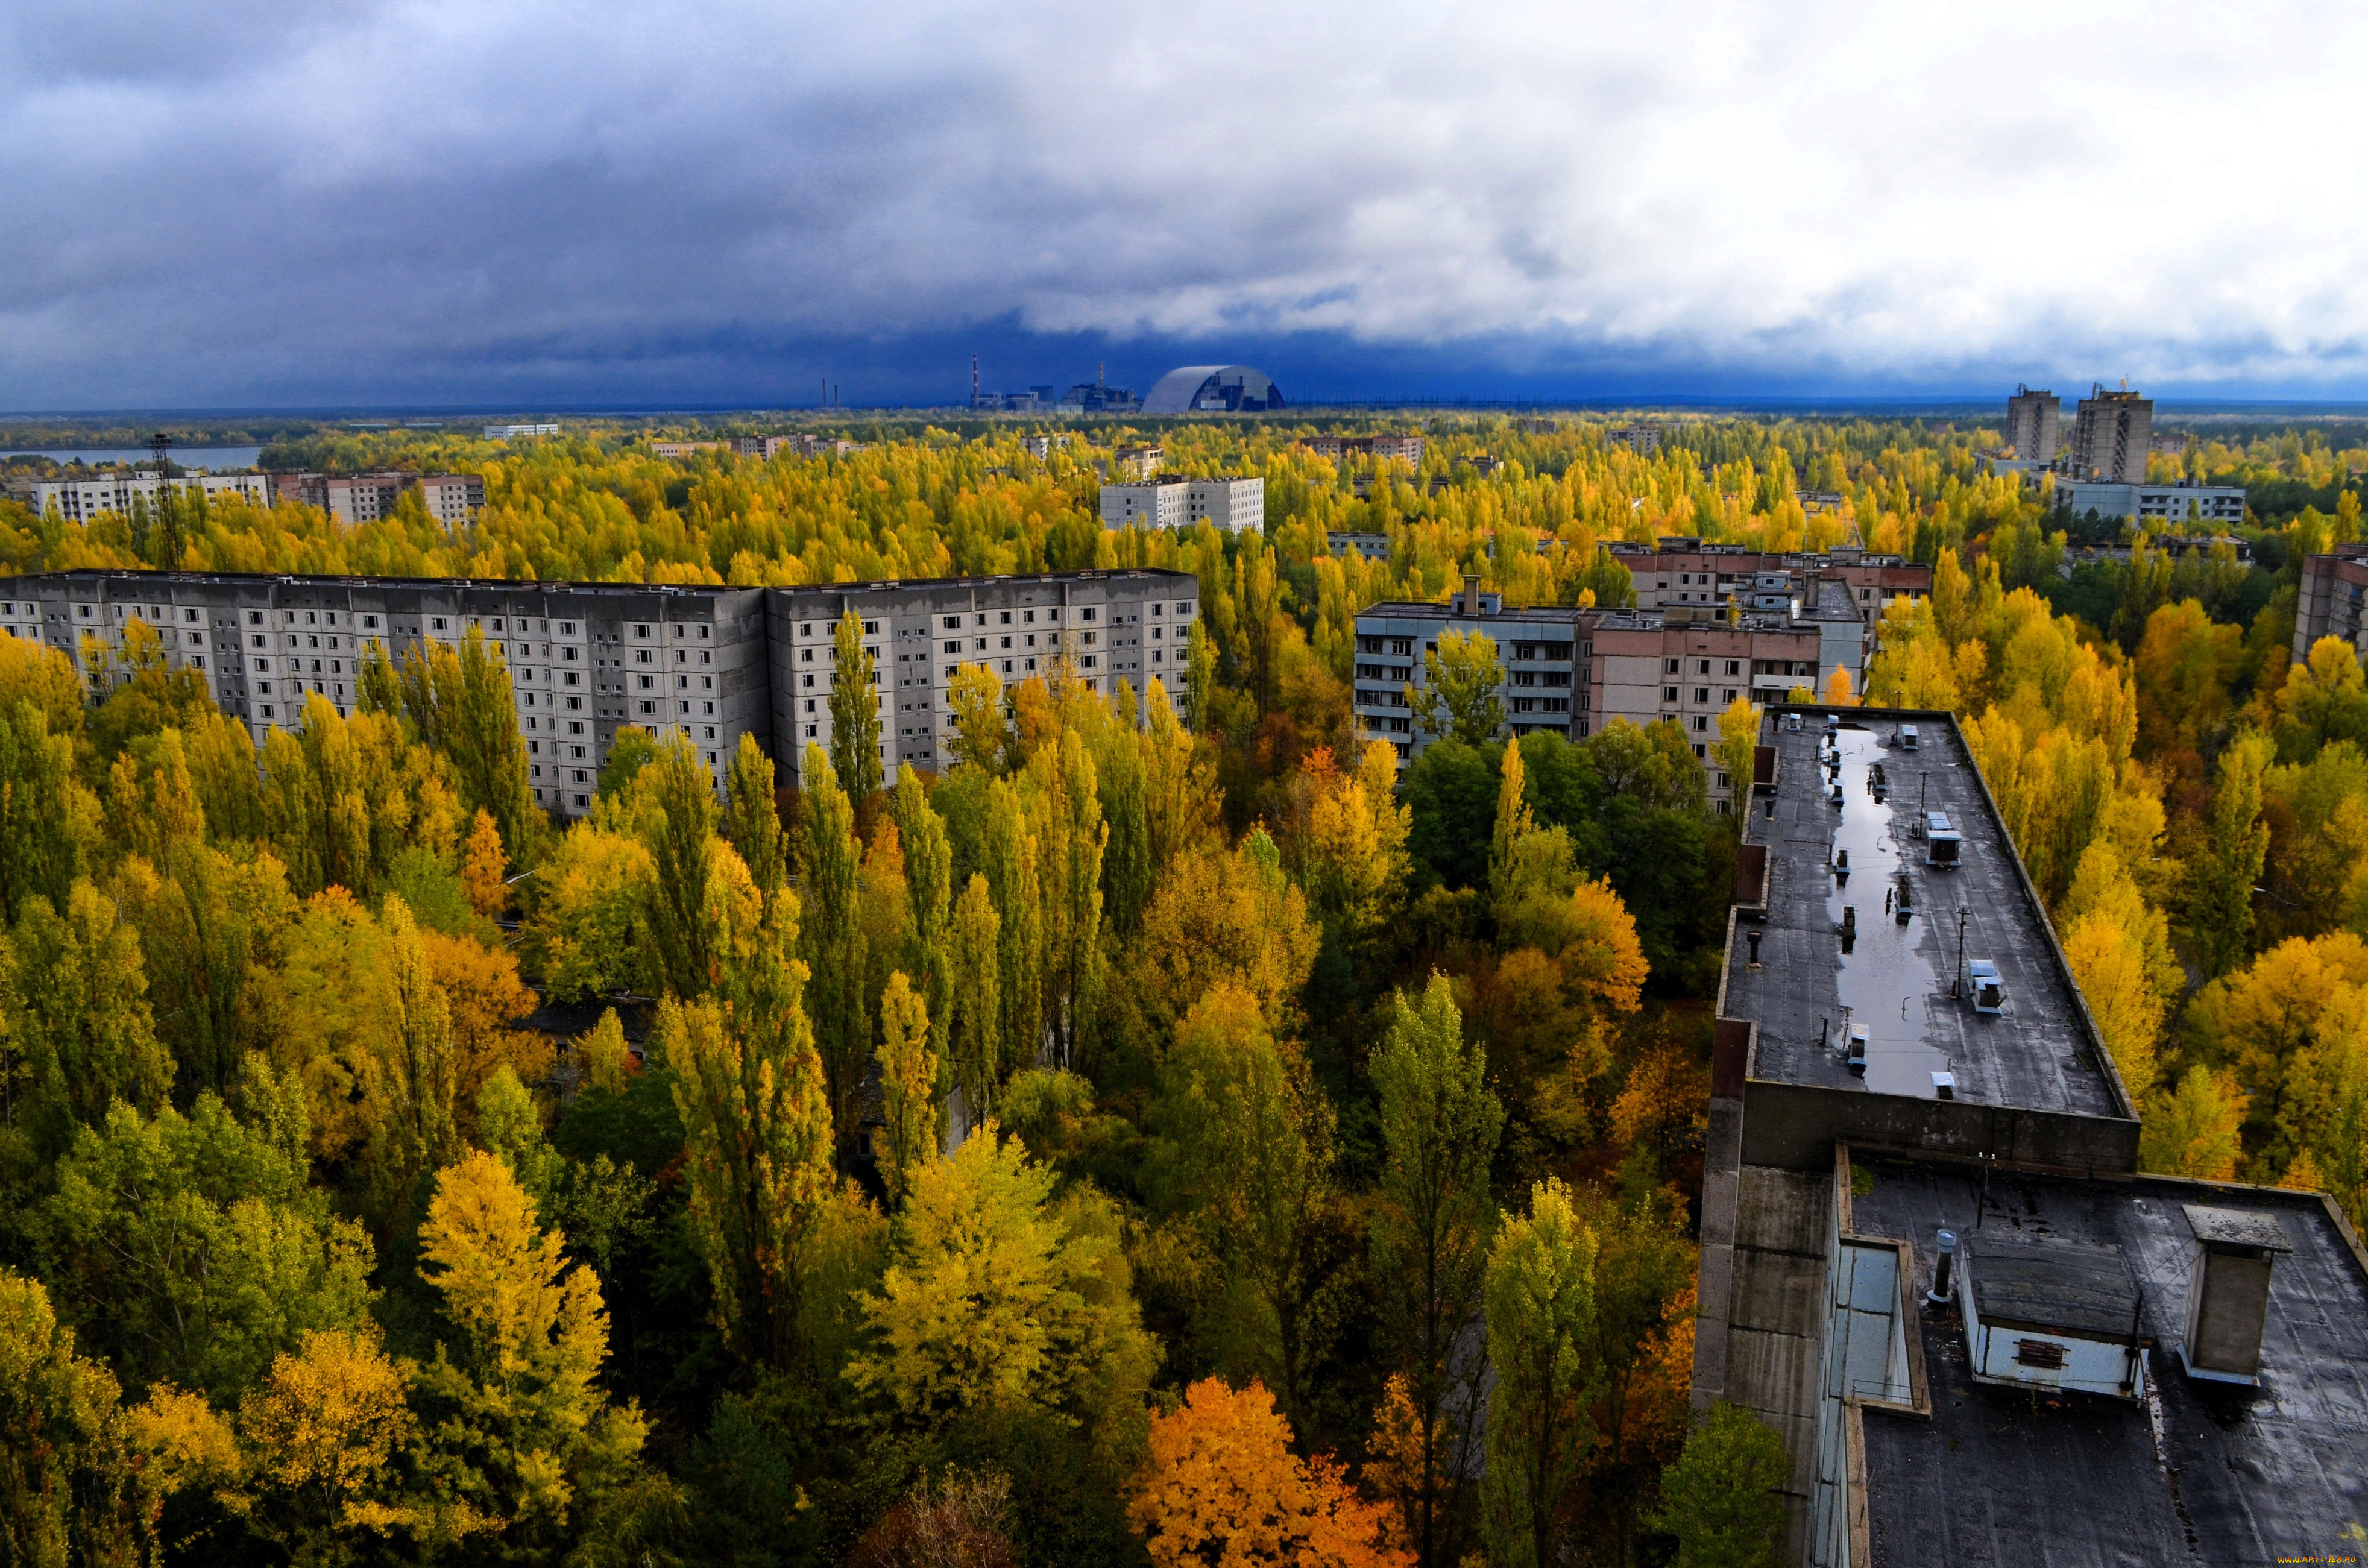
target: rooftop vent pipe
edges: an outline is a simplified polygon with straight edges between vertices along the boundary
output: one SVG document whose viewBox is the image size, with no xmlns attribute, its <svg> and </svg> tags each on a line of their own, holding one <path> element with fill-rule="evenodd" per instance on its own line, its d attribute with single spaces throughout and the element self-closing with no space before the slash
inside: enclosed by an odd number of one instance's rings
<svg viewBox="0 0 2368 1568">
<path fill-rule="evenodd" d="M 1926 1297 L 1927 1305 L 1945 1308 L 1952 1298 L 1952 1267 L 1958 1240 L 1952 1231 L 1942 1229 L 1937 1233 L 1938 1254 L 1933 1286 Z"/>
</svg>

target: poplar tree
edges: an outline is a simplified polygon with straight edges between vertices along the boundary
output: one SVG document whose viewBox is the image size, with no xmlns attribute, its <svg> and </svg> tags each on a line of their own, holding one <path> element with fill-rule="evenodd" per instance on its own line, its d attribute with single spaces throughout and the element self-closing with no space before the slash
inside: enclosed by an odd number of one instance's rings
<svg viewBox="0 0 2368 1568">
<path fill-rule="evenodd" d="M 932 806 L 916 771 L 908 764 L 902 767 L 894 797 L 894 817 L 904 851 L 912 937 L 905 966 L 907 973 L 917 978 L 929 1017 L 942 1021 L 951 1017 L 950 944 L 952 915 L 952 861 L 951 841 L 944 820 Z"/>
<path fill-rule="evenodd" d="M 684 1161 L 692 1237 L 710 1271 L 717 1327 L 740 1355 L 783 1369 L 799 1354 L 798 1312 L 813 1233 L 833 1189 L 833 1116 L 824 1069 L 803 1002 L 808 968 L 795 958 L 797 901 L 789 895 L 746 942 L 723 995 L 662 1003 L 653 1039 L 655 1058 L 674 1072 L 673 1098 L 685 1131 Z"/>
<path fill-rule="evenodd" d="M 882 723 L 879 711 L 878 676 L 873 658 L 863 642 L 863 624 L 851 608 L 844 612 L 836 628 L 830 706 L 832 733 L 829 759 L 840 785 L 860 803 L 882 789 Z M 812 788 L 810 767 L 808 787 Z"/>
<path fill-rule="evenodd" d="M 1422 1564 L 1458 1562 L 1456 1528 L 1484 1377 L 1467 1329 L 1477 1309 L 1495 1211 L 1487 1177 L 1504 1122 L 1503 1108 L 1486 1085 L 1486 1054 L 1477 1040 L 1465 1047 L 1450 982 L 1435 971 L 1417 1006 L 1396 994 L 1389 1033 L 1370 1058 L 1370 1074 L 1378 1091 L 1384 1156 L 1379 1206 L 1372 1223 L 1372 1278 L 1383 1286 L 1384 1330 L 1406 1372 L 1418 1440 L 1408 1505 L 1407 1533 Z"/>
<path fill-rule="evenodd" d="M 1516 1568 L 1543 1568 L 1560 1561 L 1561 1504 L 1593 1432 L 1580 1400 L 1581 1345 L 1593 1329 L 1596 1239 L 1577 1216 L 1566 1186 L 1553 1177 L 1533 1186 L 1529 1214 L 1505 1221 L 1489 1256 L 1485 1287 L 1486 1338 L 1492 1376 L 1483 1491 L 1491 1562 Z"/>
<path fill-rule="evenodd" d="M 985 875 L 973 872 L 952 915 L 949 968 L 952 1006 L 948 1018 L 947 1041 L 956 1081 L 963 1094 L 969 1125 L 975 1127 L 988 1117 L 1001 1078 L 1002 1046 L 1000 921 Z"/>
<path fill-rule="evenodd" d="M 1105 917 L 1117 934 L 1131 935 L 1137 927 L 1150 893 L 1153 874 L 1142 738 L 1133 726 L 1112 726 L 1095 753 L 1096 778 L 1101 809 L 1108 826 L 1108 843 L 1101 861 Z"/>
<path fill-rule="evenodd" d="M 429 971 L 426 952 L 411 913 L 400 896 L 388 894 L 379 919 L 386 936 L 387 998 L 391 1010 L 376 1049 L 363 1060 L 364 1100 L 369 1108 L 370 1159 L 381 1203 L 397 1217 L 408 1212 L 416 1185 L 425 1174 L 441 1165 L 460 1141 L 453 1112 L 458 1083 L 451 1020 L 445 994 Z"/>
<path fill-rule="evenodd" d="M 142 951 L 136 928 L 119 919 L 118 906 L 85 881 L 74 881 L 63 915 L 38 895 L 28 903 L 11 939 L 0 940 L 0 955 L 9 959 L 5 990 L 7 1044 L 27 1081 L 21 1106 L 11 1096 L 6 1113 L 28 1128 L 37 1152 L 52 1160 L 65 1151 L 79 1127 L 98 1126 L 119 1099 L 146 1113 L 160 1107 L 174 1080 L 174 1062 L 154 1030 Z"/>
<path fill-rule="evenodd" d="M 1008 780 L 996 780 L 989 797 L 982 852 L 982 865 L 999 918 L 998 987 L 1002 1014 L 999 1035 L 1012 1065 L 1032 1063 L 1043 1036 L 1042 969 L 1043 911 L 1039 842 L 1029 827 L 1029 814 L 1018 790 Z"/>
<path fill-rule="evenodd" d="M 904 972 L 892 972 L 882 997 L 880 1043 L 876 1051 L 882 1088 L 883 1131 L 887 1148 L 880 1165 L 892 1207 L 902 1206 L 916 1170 L 938 1152 L 936 1091 L 939 1062 L 928 1041 L 930 1018 L 920 997 L 913 992 Z"/>
<path fill-rule="evenodd" d="M 1010 747 L 1011 736 L 1001 681 L 983 662 L 959 665 L 950 683 L 948 701 L 956 726 L 951 747 L 959 762 L 992 774 L 1003 770 Z"/>
<path fill-rule="evenodd" d="M 1216 686 L 1215 652 L 1204 622 L 1197 619 L 1189 629 L 1185 713 L 1186 725 L 1194 733 L 1205 733 L 1213 723 L 1212 699 Z"/>
<path fill-rule="evenodd" d="M 1274 1040 L 1252 994 L 1222 983 L 1206 994 L 1177 1026 L 1174 1047 L 1162 1067 L 1155 1123 L 1167 1141 L 1172 1164 L 1218 1256 L 1257 1304 L 1249 1328 L 1290 1412 L 1306 1419 L 1307 1375 L 1322 1349 L 1326 1317 L 1321 1307 L 1334 1263 L 1324 1240 L 1332 1207 L 1333 1111 L 1297 1051 Z"/>
<path fill-rule="evenodd" d="M 711 871 L 710 854 L 718 815 L 712 781 L 687 740 L 670 741 L 635 782 L 642 841 L 653 866 L 643 892 L 655 969 L 663 987 L 685 997 L 701 994 L 712 985 L 715 960 L 706 912 Z"/>
<path fill-rule="evenodd" d="M 13 925 L 28 898 L 45 897 L 53 908 L 63 906 L 81 865 L 81 849 L 74 835 L 74 741 L 69 734 L 51 734 L 44 711 L 29 700 L 18 700 L 11 713 L 0 717 L 0 908 Z"/>
<path fill-rule="evenodd" d="M 813 981 L 812 1013 L 829 1089 L 831 1108 L 842 1138 L 851 1138 L 855 1122 L 855 1098 L 871 1050 L 864 992 L 865 954 L 860 895 L 859 850 L 854 831 L 854 805 L 820 746 L 809 742 L 805 753 L 803 954 Z"/>
<path fill-rule="evenodd" d="M 458 650 L 439 642 L 407 648 L 395 678 L 402 707 L 424 744 L 448 759 L 465 810 L 491 812 L 514 860 L 529 858 L 529 835 L 535 819 L 526 748 L 518 726 L 515 699 L 504 654 L 485 640 L 482 629 L 472 627 Z"/>
<path fill-rule="evenodd" d="M 2207 980 L 2237 968 L 2249 949 L 2253 926 L 2252 895 L 2266 859 L 2271 830 L 2262 819 L 2264 776 L 2275 754 L 2269 737 L 2248 731 L 2233 741 L 2221 756 L 2210 816 L 2203 842 L 2187 860 L 2186 922 L 2190 949 Z"/>
<path fill-rule="evenodd" d="M 786 881 L 785 838 L 775 801 L 777 774 L 771 758 L 753 733 L 743 735 L 726 774 L 723 835 L 739 854 L 768 908 L 779 894 Z"/>
<path fill-rule="evenodd" d="M 1074 1066 L 1079 1041 L 1090 1028 L 1102 978 L 1102 869 L 1110 833 L 1102 816 L 1093 761 L 1076 730 L 1064 728 L 1057 749 L 1048 746 L 1030 761 L 1030 778 L 1034 782 L 1040 881 L 1044 898 L 1042 987 L 1045 1020 L 1063 1067 Z"/>
</svg>

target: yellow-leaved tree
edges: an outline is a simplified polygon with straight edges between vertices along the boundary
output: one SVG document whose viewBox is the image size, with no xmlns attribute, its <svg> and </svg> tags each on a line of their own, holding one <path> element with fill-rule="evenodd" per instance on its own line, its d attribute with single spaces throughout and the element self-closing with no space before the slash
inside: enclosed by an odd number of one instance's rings
<svg viewBox="0 0 2368 1568">
<path fill-rule="evenodd" d="M 1120 1446 L 1142 1420 L 1144 1393 L 1157 1359 L 1156 1345 L 1141 1324 L 1113 1204 L 1087 1187 L 1074 1187 L 1056 1199 L 1052 1170 L 1029 1159 L 1021 1144 L 990 1123 L 973 1133 L 953 1157 L 924 1164 L 914 1172 L 891 1262 L 879 1293 L 863 1299 L 871 1345 L 848 1365 L 847 1376 L 896 1424 L 926 1432 L 974 1410 L 1036 1409 L 1082 1426 L 1104 1445 Z"/>
<path fill-rule="evenodd" d="M 499 1530 L 507 1550 L 562 1551 L 583 1533 L 586 1522 L 626 1496 L 648 1506 L 651 1481 L 637 1462 L 647 1426 L 635 1406 L 613 1407 L 595 1381 L 608 1353 L 606 1312 L 597 1278 L 588 1265 L 566 1265 L 564 1235 L 538 1229 L 535 1203 L 501 1159 L 474 1151 L 441 1172 L 420 1232 L 423 1278 L 440 1293 L 442 1326 L 436 1358 L 415 1373 L 428 1450 L 422 1462 L 437 1494 L 453 1500 L 454 1515 L 444 1526 L 457 1534 L 476 1524 Z"/>
</svg>

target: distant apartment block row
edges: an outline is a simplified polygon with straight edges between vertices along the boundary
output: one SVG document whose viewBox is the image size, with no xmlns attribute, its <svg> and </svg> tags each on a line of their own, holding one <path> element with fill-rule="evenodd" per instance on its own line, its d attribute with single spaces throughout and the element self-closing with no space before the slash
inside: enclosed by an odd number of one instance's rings
<svg viewBox="0 0 2368 1568">
<path fill-rule="evenodd" d="M 265 507 L 280 499 L 317 506 L 343 522 L 372 521 L 393 515 L 404 490 L 416 491 L 429 517 L 449 524 L 461 523 L 484 506 L 484 479 L 474 475 L 435 474 L 420 475 L 384 472 L 352 474 L 230 472 L 178 474 L 162 482 L 152 470 L 111 470 L 88 477 L 13 480 L 9 494 L 40 516 L 54 512 L 66 520 L 85 523 L 108 512 L 130 516 L 136 501 L 153 508 L 164 484 L 178 497 L 201 494 L 210 501 L 233 498 Z"/>
<path fill-rule="evenodd" d="M 1787 557 L 1674 539 L 1656 551 L 1635 545 L 1623 553 L 1638 586 L 1635 608 L 1508 608 L 1472 579 L 1446 603 L 1383 602 L 1358 616 L 1353 698 L 1360 738 L 1387 740 L 1409 762 L 1431 743 L 1414 722 L 1412 695 L 1426 684 L 1424 659 L 1446 631 L 1487 634 L 1498 649 L 1507 731 L 1516 736 L 1546 730 L 1582 740 L 1616 717 L 1642 726 L 1665 720 L 1679 724 L 1697 756 L 1708 760 L 1721 713 L 1736 700 L 1781 701 L 1795 687 L 1821 691 L 1839 669 L 1860 692 L 1883 608 L 1892 597 L 1921 598 L 1930 592 L 1930 569 L 1853 550 Z M 1736 782 L 1713 774 L 1713 796 L 1725 811 Z"/>
<path fill-rule="evenodd" d="M 1357 437 L 1326 435 L 1304 437 L 1299 443 L 1315 455 L 1337 461 L 1348 457 L 1368 457 L 1382 460 L 1401 460 L 1419 469 L 1425 448 L 1425 437 L 1419 434 L 1403 433 Z"/>
<path fill-rule="evenodd" d="M 829 453 L 840 455 L 863 449 L 863 443 L 807 434 L 780 436 L 698 440 L 651 440 L 647 445 L 653 455 L 668 460 L 685 460 L 703 451 L 728 451 L 735 455 L 769 460 L 785 452 L 806 458 Z"/>
<path fill-rule="evenodd" d="M 951 765 L 950 682 L 962 664 L 982 664 L 1010 686 L 1065 665 L 1091 689 L 1115 697 L 1123 682 L 1141 700 L 1157 677 L 1180 710 L 1189 628 L 1197 616 L 1197 579 L 1189 574 L 1147 570 L 867 583 L 778 589 L 78 571 L 27 576 L 0 586 L 0 634 L 42 642 L 68 655 L 97 692 L 130 678 L 121 653 L 134 619 L 158 632 L 169 665 L 200 675 L 218 707 L 247 725 L 259 744 L 273 729 L 295 728 L 313 697 L 350 713 L 363 652 L 375 642 L 394 658 L 434 643 L 457 647 L 473 631 L 501 654 L 509 673 L 536 801 L 564 815 L 586 811 L 618 730 L 632 726 L 689 741 L 719 778 L 743 735 L 753 734 L 772 753 L 786 782 L 797 779 L 805 742 L 830 743 L 835 630 L 843 612 L 856 614 L 873 661 L 884 771 L 907 762 L 932 771 Z"/>
<path fill-rule="evenodd" d="M 9 496 L 41 517 L 53 511 L 68 521 L 86 523 L 108 512 L 129 517 L 136 505 L 153 508 L 165 484 L 177 498 L 202 494 L 209 501 L 233 498 L 264 507 L 272 504 L 271 477 L 261 473 L 187 473 L 162 480 L 152 471 L 124 469 L 105 471 L 86 477 L 51 479 L 17 478 L 8 483 Z"/>
</svg>

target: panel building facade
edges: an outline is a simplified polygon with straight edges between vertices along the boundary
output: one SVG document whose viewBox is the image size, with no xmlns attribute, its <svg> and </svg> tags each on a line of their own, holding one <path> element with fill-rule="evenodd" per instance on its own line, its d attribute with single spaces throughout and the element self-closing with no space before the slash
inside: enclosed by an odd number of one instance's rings
<svg viewBox="0 0 2368 1568">
<path fill-rule="evenodd" d="M 2146 460 L 2151 442 L 2152 402 L 2125 388 L 2110 392 L 2099 385 L 2077 405 L 2074 431 L 2064 463 L 2071 479 L 2142 485 L 2146 478 Z"/>
<path fill-rule="evenodd" d="M 2046 465 L 2054 460 L 2057 446 L 2061 400 L 2050 391 L 2033 391 L 2021 384 L 2008 402 L 2005 438 L 2015 459 Z"/>
<path fill-rule="evenodd" d="M 932 769 L 949 765 L 947 687 L 961 663 L 985 663 L 1008 684 L 1051 673 L 1064 657 L 1079 679 L 1110 695 L 1125 680 L 1140 697 L 1158 676 L 1180 707 L 1186 637 L 1197 612 L 1197 579 L 1188 574 L 1144 571 L 932 580 L 777 589 L 657 585 L 97 572 L 33 574 L 0 585 L 0 634 L 43 642 L 73 659 L 96 695 L 131 678 L 122 655 L 134 619 L 156 631 L 168 665 L 200 675 L 218 707 L 247 726 L 259 745 L 271 730 L 297 728 L 310 700 L 351 713 L 364 650 L 375 643 L 398 661 L 409 651 L 480 635 L 506 664 L 536 801 L 565 816 L 587 811 L 616 732 L 627 726 L 688 741 L 719 779 L 744 734 L 768 747 L 786 778 L 796 778 L 804 741 L 829 742 L 832 636 L 841 610 L 857 611 L 874 657 L 884 772 L 905 761 Z"/>
<path fill-rule="evenodd" d="M 908 760 L 923 769 L 942 770 L 952 764 L 950 684 L 962 665 L 983 664 L 1008 687 L 1053 674 L 1064 660 L 1088 689 L 1114 698 L 1123 682 L 1141 703 L 1156 678 L 1175 710 L 1181 713 L 1189 630 L 1197 616 L 1198 578 L 1189 574 L 1144 569 L 810 586 L 767 591 L 774 752 L 784 778 L 797 778 L 806 743 L 829 746 L 833 732 L 830 705 L 837 621 L 847 612 L 859 617 L 879 688 L 883 773 Z"/>
<path fill-rule="evenodd" d="M 39 517 L 53 511 L 68 521 L 87 522 L 107 512 L 130 517 L 136 497 L 142 506 L 154 506 L 160 491 L 160 481 L 152 471 L 114 470 L 85 477 L 12 480 L 9 494 Z M 263 507 L 272 505 L 271 477 L 262 473 L 176 474 L 167 482 L 176 497 L 202 494 L 209 501 L 234 497 Z"/>
<path fill-rule="evenodd" d="M 1424 660 L 1448 631 L 1490 637 L 1504 672 L 1505 733 L 1514 737 L 1546 731 L 1582 740 L 1615 718 L 1641 726 L 1669 720 L 1684 731 L 1695 755 L 1708 762 L 1722 712 L 1736 700 L 1781 701 L 1795 687 L 1819 688 L 1836 667 L 1848 672 L 1855 688 L 1862 683 L 1863 625 L 1839 583 L 1822 585 L 1823 604 L 1749 611 L 1735 619 L 1708 609 L 1603 610 L 1562 607 L 1509 608 L 1467 575 L 1464 588 L 1444 604 L 1389 600 L 1368 608 L 1357 617 L 1353 697 L 1359 742 L 1391 742 L 1405 766 L 1433 743 L 1416 722 L 1415 701 L 1427 681 Z M 1741 783 L 1713 771 L 1712 798 L 1724 812 Z"/>
</svg>

